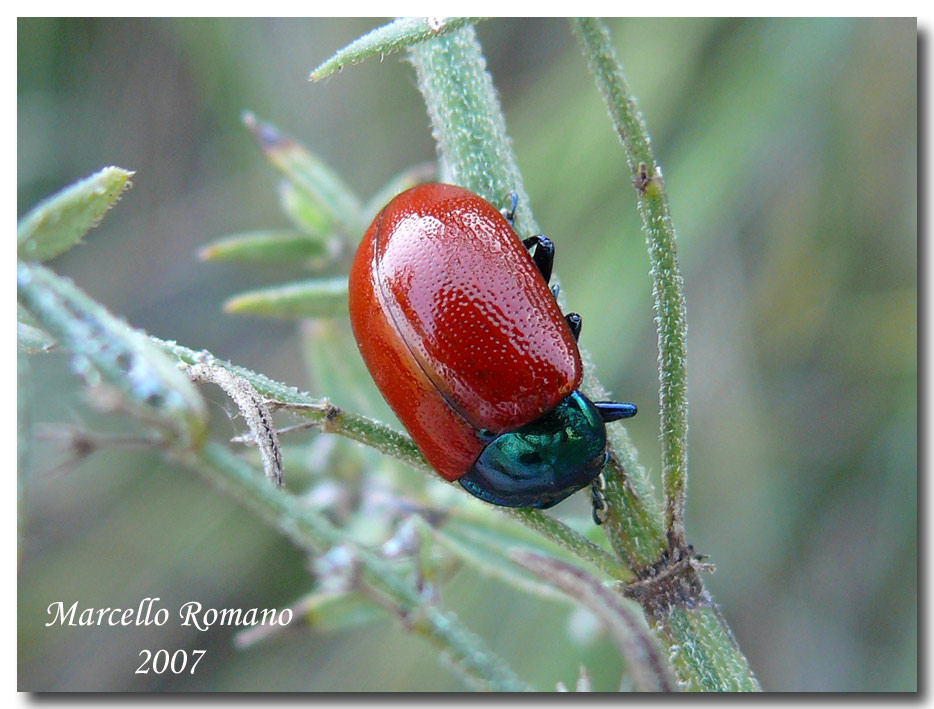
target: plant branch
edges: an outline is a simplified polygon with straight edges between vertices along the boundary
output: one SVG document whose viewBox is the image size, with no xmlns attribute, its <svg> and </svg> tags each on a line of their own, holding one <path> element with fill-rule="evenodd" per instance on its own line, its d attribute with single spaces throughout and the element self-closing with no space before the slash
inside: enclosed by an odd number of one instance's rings
<svg viewBox="0 0 934 709">
<path fill-rule="evenodd" d="M 632 584 L 624 590 L 638 599 L 655 623 L 656 632 L 668 647 L 671 660 L 685 689 L 705 691 L 757 691 L 761 688 L 726 624 L 700 580 L 699 572 L 710 568 L 696 557 L 685 539 L 684 516 L 687 480 L 687 412 L 685 358 L 686 320 L 683 284 L 677 260 L 676 238 L 661 170 L 656 161 L 645 123 L 627 84 L 607 30 L 601 21 L 591 18 L 573 19 L 572 26 L 622 141 L 633 180 L 650 257 L 658 332 L 661 430 L 665 510 L 668 550 L 637 584 Z"/>
<path fill-rule="evenodd" d="M 300 500 L 257 475 L 251 467 L 218 443 L 207 443 L 201 451 L 184 453 L 182 459 L 188 467 L 238 500 L 266 522 L 279 530 L 300 547 L 319 557 L 334 545 L 353 546 L 354 559 L 361 565 L 365 583 L 394 598 L 406 619 L 407 626 L 426 637 L 445 652 L 457 668 L 479 687 L 495 691 L 524 691 L 530 689 L 505 663 L 488 649 L 480 638 L 469 631 L 451 614 L 423 602 L 416 588 L 394 571 L 389 563 L 370 551 L 351 542 L 346 534 Z"/>
<path fill-rule="evenodd" d="M 687 480 L 687 410 L 685 356 L 686 320 L 683 283 L 677 260 L 676 238 L 661 170 L 656 161 L 644 120 L 629 89 L 605 25 L 592 17 L 572 20 L 574 30 L 580 40 L 589 65 L 625 148 L 628 163 L 638 195 L 638 203 L 649 252 L 658 329 L 660 430 L 662 443 L 663 481 L 666 502 L 665 519 L 670 549 L 685 546 L 684 514 Z"/>
<path fill-rule="evenodd" d="M 415 468 L 428 472 L 432 469 L 409 437 L 384 424 L 364 416 L 347 411 L 324 400 L 314 398 L 308 393 L 275 381 L 263 375 L 220 359 L 206 351 L 196 351 L 171 341 L 164 341 L 151 336 L 152 341 L 180 361 L 191 365 L 203 362 L 227 370 L 252 385 L 257 391 L 268 399 L 267 404 L 273 409 L 287 409 L 292 413 L 307 419 L 322 431 L 337 434 L 366 445 Z M 525 509 L 504 511 L 532 529 L 617 579 L 628 579 L 632 576 L 613 555 L 558 520 L 537 510 Z"/>
<path fill-rule="evenodd" d="M 424 97 L 442 162 L 452 181 L 481 195 L 494 204 L 500 203 L 509 192 L 516 191 L 518 198 L 515 225 L 518 233 L 538 233 L 496 93 L 473 27 L 469 26 L 450 34 L 416 45 L 411 51 L 420 89 Z M 646 568 L 656 561 L 665 544 L 649 481 L 641 467 L 635 465 L 635 452 L 626 436 L 610 431 L 610 461 L 607 478 L 606 495 L 610 508 L 605 528 L 614 550 L 636 570 Z M 605 392 L 595 377 L 592 366 L 585 366 L 584 393 Z M 584 362 L 589 363 L 588 355 L 582 351 Z"/>
<path fill-rule="evenodd" d="M 447 35 L 415 45 L 411 50 L 412 63 L 415 67 L 419 88 L 424 97 L 441 159 L 451 181 L 476 193 L 495 205 L 505 205 L 506 198 L 512 191 L 518 195 L 515 225 L 518 233 L 538 233 L 511 142 L 508 136 L 500 104 L 473 27 L 469 25 Z"/>
</svg>

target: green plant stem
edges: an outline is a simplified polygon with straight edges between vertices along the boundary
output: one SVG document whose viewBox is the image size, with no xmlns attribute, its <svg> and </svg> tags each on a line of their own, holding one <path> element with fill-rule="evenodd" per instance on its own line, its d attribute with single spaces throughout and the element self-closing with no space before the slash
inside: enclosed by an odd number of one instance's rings
<svg viewBox="0 0 934 709">
<path fill-rule="evenodd" d="M 686 318 L 682 279 L 677 262 L 676 239 L 661 171 L 656 162 L 644 120 L 630 91 L 604 23 L 591 18 L 573 19 L 572 27 L 580 40 L 586 57 L 624 146 L 628 164 L 632 174 L 650 257 L 658 330 L 661 430 L 664 486 L 666 503 L 665 518 L 669 549 L 680 551 L 685 546 L 684 513 L 687 479 L 687 409 L 685 363 Z M 760 691 L 760 686 L 728 627 L 698 578 L 696 597 L 670 605 L 653 618 L 655 630 L 668 647 L 672 663 L 681 680 L 683 689 L 705 691 Z"/>
<path fill-rule="evenodd" d="M 525 551 L 516 551 L 511 554 L 517 562 L 548 581 L 595 614 L 599 618 L 618 648 L 636 690 L 640 692 L 674 691 L 677 687 L 671 668 L 645 623 L 641 609 L 638 604 L 621 597 L 590 574 L 560 560 Z"/>
<path fill-rule="evenodd" d="M 759 692 L 761 688 L 745 657 L 733 638 L 725 621 L 712 605 L 703 605 L 691 608 L 675 608 L 660 622 L 659 635 L 668 648 L 670 660 L 677 673 L 682 679 L 682 689 L 686 691 L 725 692 Z"/>
<path fill-rule="evenodd" d="M 424 97 L 441 159 L 451 181 L 480 195 L 495 205 L 506 206 L 508 194 L 515 192 L 518 197 L 515 224 L 518 233 L 539 233 L 533 216 L 497 96 L 473 27 L 467 26 L 447 35 L 415 45 L 411 50 L 412 62 L 416 71 L 419 88 Z"/>
<path fill-rule="evenodd" d="M 572 20 L 572 25 L 581 42 L 586 57 L 624 146 L 628 163 L 638 195 L 638 204 L 649 252 L 658 329 L 660 426 L 662 445 L 662 472 L 666 503 L 665 520 L 671 547 L 683 546 L 685 542 L 684 519 L 687 479 L 687 410 L 685 352 L 686 319 L 682 277 L 678 266 L 675 230 L 671 219 L 667 194 L 661 172 L 654 155 L 644 120 L 630 91 L 606 28 L 602 22 L 591 17 Z"/>
<path fill-rule="evenodd" d="M 413 63 L 431 120 L 442 163 L 453 181 L 483 196 L 494 204 L 502 203 L 505 195 L 514 190 L 519 197 L 515 224 L 517 233 L 538 233 L 496 93 L 473 27 L 469 27 L 420 44 L 411 49 Z M 625 462 L 635 462 L 635 453 L 627 438 L 611 434 L 611 459 L 608 468 L 606 494 L 611 512 L 604 527 L 615 552 L 634 569 L 643 569 L 656 561 L 664 546 L 664 535 L 656 521 L 661 521 L 645 470 L 636 465 L 624 468 Z M 584 392 L 604 391 L 594 375 L 592 366 L 586 366 Z M 615 450 L 621 443 L 627 446 L 625 450 Z M 586 352 L 582 352 L 585 363 L 590 363 Z"/>
<path fill-rule="evenodd" d="M 487 648 L 481 639 L 462 626 L 456 617 L 424 602 L 415 587 L 398 575 L 387 562 L 363 547 L 353 545 L 352 556 L 360 565 L 367 584 L 390 596 L 398 605 L 398 611 L 408 626 L 426 637 L 446 653 L 453 664 L 473 682 L 483 688 L 495 691 L 525 691 L 530 689 L 504 662 Z M 319 556 L 333 546 L 353 544 L 345 534 L 294 496 L 271 484 L 219 443 L 208 443 L 198 452 L 184 452 L 181 459 L 191 469 L 235 498 L 302 548 Z"/>
<path fill-rule="evenodd" d="M 282 404 L 290 405 L 289 411 L 306 419 L 322 430 L 340 435 L 368 446 L 415 468 L 428 472 L 432 470 L 412 440 L 407 435 L 373 419 L 341 409 L 324 400 L 314 398 L 307 393 L 275 381 L 263 375 L 215 357 L 207 351 L 196 351 L 176 343 L 152 337 L 152 341 L 180 361 L 190 365 L 205 362 L 227 370 L 250 383 L 260 394 Z M 558 520 L 537 510 L 525 509 L 508 511 L 515 519 L 603 571 L 614 579 L 627 580 L 633 576 L 612 554 Z"/>
</svg>

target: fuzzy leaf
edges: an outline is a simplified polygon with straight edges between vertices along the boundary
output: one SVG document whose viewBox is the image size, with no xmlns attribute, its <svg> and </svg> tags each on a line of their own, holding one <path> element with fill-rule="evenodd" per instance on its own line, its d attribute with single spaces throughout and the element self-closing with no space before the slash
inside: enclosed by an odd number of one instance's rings
<svg viewBox="0 0 934 709">
<path fill-rule="evenodd" d="M 206 261 L 221 261 L 251 263 L 287 263 L 320 261 L 328 256 L 328 250 L 325 242 L 292 230 L 269 230 L 242 233 L 227 236 L 210 243 L 202 248 L 198 254 L 199 258 Z"/>
<path fill-rule="evenodd" d="M 57 342 L 49 334 L 40 328 L 21 322 L 17 322 L 17 345 L 20 350 L 28 354 L 33 354 L 48 351 L 54 347 Z"/>
<path fill-rule="evenodd" d="M 187 446 L 199 446 L 206 433 L 206 409 L 202 398 L 183 372 L 142 332 L 131 328 L 89 297 L 69 280 L 40 265 L 19 262 L 17 280 L 19 301 L 36 317 L 42 327 L 73 353 L 73 369 L 93 388 L 106 383 L 122 394 L 122 400 L 142 418 L 170 431 Z"/>
<path fill-rule="evenodd" d="M 369 57 L 379 55 L 380 57 L 397 52 L 420 42 L 443 35 L 471 23 L 478 22 L 485 18 L 468 18 L 421 17 L 417 18 L 401 18 L 371 31 L 340 50 L 314 70 L 309 77 L 311 81 L 318 81 L 338 71 L 342 70 L 344 66 L 359 63 Z"/>
<path fill-rule="evenodd" d="M 252 291 L 233 297 L 224 304 L 224 310 L 229 313 L 285 318 L 330 317 L 346 314 L 348 294 L 348 283 L 345 276 L 331 279 L 315 279 L 269 288 Z"/>
<path fill-rule="evenodd" d="M 17 232 L 18 258 L 29 261 L 44 261 L 54 258 L 78 244 L 87 232 L 98 224 L 104 215 L 116 202 L 125 190 L 132 185 L 128 179 L 135 173 L 116 167 L 107 167 L 102 170 L 65 188 L 36 206 L 18 223 Z"/>
<path fill-rule="evenodd" d="M 288 218 L 297 229 L 313 239 L 320 241 L 332 235 L 335 231 L 335 226 L 331 217 L 318 201 L 313 198 L 303 189 L 299 188 L 293 183 L 286 179 L 281 182 L 279 190 L 279 197 L 280 205 Z"/>
<path fill-rule="evenodd" d="M 18 348 L 25 353 L 32 354 L 51 350 L 56 344 L 55 339 L 41 328 L 38 322 L 26 308 L 17 302 L 17 338 Z"/>
<path fill-rule="evenodd" d="M 356 238 L 362 233 L 366 225 L 362 223 L 360 199 L 332 169 L 288 136 L 282 133 L 274 125 L 259 122 L 252 113 L 246 112 L 243 117 L 244 122 L 254 135 L 271 163 L 285 174 L 288 180 L 324 209 L 330 218 L 344 234 Z"/>
</svg>

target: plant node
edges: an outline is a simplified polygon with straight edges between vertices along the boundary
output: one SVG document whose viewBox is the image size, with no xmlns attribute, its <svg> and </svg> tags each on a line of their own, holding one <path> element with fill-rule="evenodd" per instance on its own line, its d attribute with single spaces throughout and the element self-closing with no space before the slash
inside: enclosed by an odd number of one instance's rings
<svg viewBox="0 0 934 709">
<path fill-rule="evenodd" d="M 622 588 L 623 595 L 636 601 L 651 615 L 657 618 L 665 618 L 673 607 L 694 608 L 712 604 L 704 588 L 700 573 L 714 571 L 714 565 L 704 561 L 708 556 L 695 552 L 692 545 L 686 544 L 663 552 L 658 562 L 640 572 L 640 579 Z"/>
<path fill-rule="evenodd" d="M 643 162 L 638 165 L 638 173 L 633 182 L 635 187 L 641 195 L 645 194 L 649 185 L 652 181 L 652 177 L 648 174 L 648 167 L 646 163 Z"/>
</svg>

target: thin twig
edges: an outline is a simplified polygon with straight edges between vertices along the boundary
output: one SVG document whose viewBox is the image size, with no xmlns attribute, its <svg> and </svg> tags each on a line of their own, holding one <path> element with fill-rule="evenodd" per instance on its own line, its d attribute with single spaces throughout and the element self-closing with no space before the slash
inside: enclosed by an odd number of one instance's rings
<svg viewBox="0 0 934 709">
<path fill-rule="evenodd" d="M 469 26 L 452 33 L 417 45 L 412 50 L 412 60 L 431 120 L 442 163 L 449 173 L 452 181 L 477 193 L 494 203 L 504 202 L 507 193 L 514 192 L 519 196 L 515 224 L 517 233 L 534 234 L 538 231 L 523 184 L 497 95 L 473 27 Z M 607 480 L 607 499 L 617 506 L 610 509 L 605 530 L 615 551 L 634 569 L 642 569 L 653 564 L 664 547 L 664 536 L 648 478 L 640 467 L 634 464 L 635 454 L 630 445 L 626 451 L 617 448 L 625 437 L 613 432 L 610 437 L 611 462 L 609 468 L 616 473 Z M 584 388 L 586 392 L 603 391 L 591 368 L 585 366 Z M 622 460 L 633 463 L 624 470 Z M 590 361 L 586 353 L 581 352 L 585 363 Z"/>
<path fill-rule="evenodd" d="M 179 361 L 188 364 L 204 362 L 225 369 L 248 382 L 264 397 L 271 410 L 286 409 L 293 414 L 302 416 L 321 429 L 359 442 L 424 472 L 432 470 L 416 446 L 408 436 L 382 423 L 361 415 L 350 412 L 295 388 L 278 382 L 260 374 L 218 358 L 206 350 L 196 351 L 173 342 L 151 337 L 152 341 Z M 631 574 L 613 555 L 558 520 L 538 510 L 525 509 L 521 510 L 499 510 L 516 518 L 526 526 L 534 530 L 615 578 L 625 580 L 631 578 Z"/>
<path fill-rule="evenodd" d="M 344 531 L 332 525 L 328 520 L 282 488 L 265 484 L 245 462 L 233 455 L 218 443 L 208 443 L 198 452 L 186 452 L 183 461 L 194 471 L 229 493 L 265 521 L 281 531 L 300 547 L 317 555 L 334 546 L 352 545 L 355 564 L 359 563 L 364 582 L 394 598 L 400 610 L 406 613 L 410 629 L 424 635 L 446 652 L 453 664 L 481 687 L 496 691 L 521 691 L 530 689 L 505 663 L 488 649 L 481 639 L 462 626 L 455 617 L 423 602 L 416 588 L 400 576 L 390 563 L 363 547 L 356 545 Z"/>
<path fill-rule="evenodd" d="M 644 120 L 626 81 L 605 25 L 595 18 L 573 19 L 572 26 L 580 40 L 593 75 L 602 94 L 624 146 L 628 164 L 632 174 L 650 257 L 658 332 L 660 425 L 662 445 L 663 477 L 666 505 L 666 525 L 670 550 L 685 546 L 684 514 L 687 480 L 687 409 L 685 355 L 686 319 L 683 283 L 677 260 L 676 238 L 661 170 L 656 161 Z"/>
</svg>

